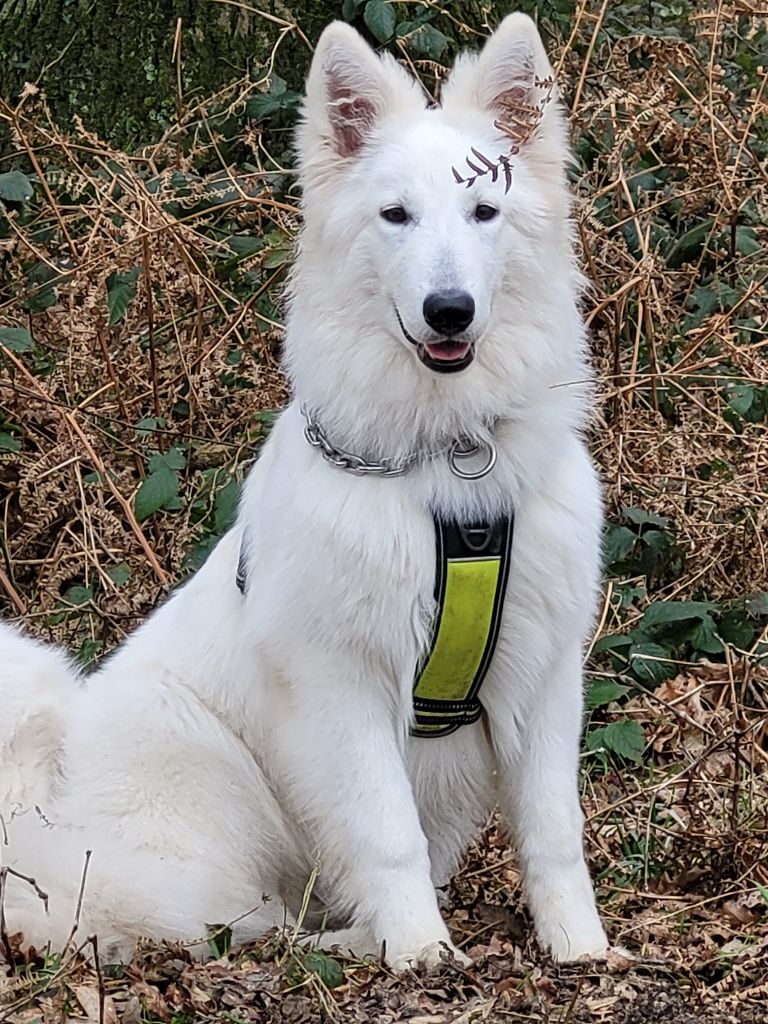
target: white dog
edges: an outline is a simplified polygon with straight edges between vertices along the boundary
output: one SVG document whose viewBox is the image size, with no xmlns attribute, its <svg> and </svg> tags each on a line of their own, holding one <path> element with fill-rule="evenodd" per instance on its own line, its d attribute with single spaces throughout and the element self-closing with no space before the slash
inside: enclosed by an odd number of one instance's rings
<svg viewBox="0 0 768 1024">
<path fill-rule="evenodd" d="M 0 858 L 50 891 L 49 915 L 25 881 L 10 874 L 5 898 L 6 925 L 37 945 L 65 942 L 73 921 L 85 850 L 92 850 L 78 935 L 96 933 L 113 954 L 128 955 L 137 937 L 200 940 L 209 926 L 234 921 L 238 941 L 295 918 L 314 862 L 321 864 L 310 916 L 316 928 L 325 913 L 341 928 L 323 939 L 363 953 L 382 950 L 392 967 L 436 963 L 452 945 L 435 897 L 496 802 L 515 840 L 538 939 L 559 960 L 604 954 L 606 944 L 583 854 L 577 767 L 582 711 L 582 645 L 593 621 L 598 585 L 601 507 L 596 477 L 580 434 L 590 396 L 569 223 L 565 126 L 557 101 L 545 104 L 541 120 L 529 114 L 552 72 L 533 22 L 517 13 L 507 18 L 478 55 L 460 57 L 435 107 L 394 59 L 377 56 L 351 27 L 335 22 L 322 35 L 311 67 L 299 144 L 305 223 L 291 287 L 286 362 L 294 393 L 248 479 L 236 524 L 196 576 L 175 594 L 92 677 L 80 679 L 62 656 L 2 627 L 0 641 Z M 497 643 L 480 692 L 482 716 L 442 736 L 412 736 L 414 678 L 434 639 L 436 522 L 490 523 L 515 515 L 509 574 Z"/>
</svg>

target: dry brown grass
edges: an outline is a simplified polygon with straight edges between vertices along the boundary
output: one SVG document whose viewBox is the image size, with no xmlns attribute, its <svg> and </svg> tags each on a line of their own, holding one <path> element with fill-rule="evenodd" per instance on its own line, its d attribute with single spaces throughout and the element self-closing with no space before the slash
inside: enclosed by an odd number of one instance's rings
<svg viewBox="0 0 768 1024">
<path fill-rule="evenodd" d="M 191 113 L 183 132 L 132 158 L 115 151 L 83 129 L 65 137 L 47 118 L 43 96 L 28 95 L 17 108 L 0 108 L 38 181 L 32 208 L 10 207 L 1 248 L 0 327 L 29 328 L 35 343 L 27 352 L 4 349 L 0 372 L 0 429 L 15 442 L 0 453 L 2 532 L 0 603 L 5 616 L 22 615 L 38 635 L 58 639 L 92 659 L 119 642 L 227 524 L 229 481 L 240 478 L 286 392 L 277 365 L 284 258 L 298 227 L 298 212 L 283 169 L 273 165 L 253 124 L 246 124 L 238 141 L 207 137 Z M 670 557 L 650 580 L 632 563 L 609 576 L 599 636 L 619 634 L 640 623 L 649 600 L 709 599 L 720 605 L 768 588 L 766 497 L 768 446 L 764 417 L 738 414 L 733 394 L 768 402 L 766 72 L 733 73 L 738 54 L 768 44 L 757 3 L 724 2 L 686 8 L 691 31 L 681 37 L 609 31 L 613 5 L 581 0 L 560 48 L 558 72 L 572 100 L 574 130 L 583 164 L 576 212 L 585 265 L 596 287 L 587 305 L 603 399 L 592 439 L 613 519 L 627 506 L 665 517 L 683 559 Z M 655 687 L 622 670 L 631 692 L 596 712 L 590 727 L 633 720 L 643 724 L 646 747 L 640 766 L 599 752 L 586 755 L 584 793 L 591 856 L 610 933 L 640 959 L 556 969 L 534 948 L 521 906 L 514 858 L 492 825 L 453 887 L 452 928 L 479 960 L 476 970 L 397 980 L 380 968 L 348 964 L 344 985 L 329 992 L 289 943 L 273 940 L 250 954 L 205 966 L 192 965 L 182 951 L 149 950 L 124 972 L 105 977 L 70 958 L 54 976 L 37 960 L 7 980 L 0 1020 L 248 1021 L 373 1020 L 697 1022 L 762 1021 L 768 993 L 768 635 L 763 617 L 750 641 L 707 658 L 683 645 L 674 672 Z M 133 503 L 153 451 L 183 450 L 177 507 L 137 521 Z M 141 266 L 125 319 L 110 326 L 106 284 Z M 615 679 L 617 666 L 597 652 L 588 666 L 593 679 Z M 264 249 L 238 257 L 231 236 L 266 238 Z M 238 112 L 246 87 L 240 83 L 218 101 Z M 166 426 L 137 430 L 150 417 Z"/>
</svg>

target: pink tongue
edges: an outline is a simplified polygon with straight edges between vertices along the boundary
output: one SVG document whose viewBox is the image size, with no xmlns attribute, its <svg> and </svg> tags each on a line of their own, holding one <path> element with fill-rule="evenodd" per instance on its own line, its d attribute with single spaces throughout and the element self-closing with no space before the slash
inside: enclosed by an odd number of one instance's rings
<svg viewBox="0 0 768 1024">
<path fill-rule="evenodd" d="M 428 354 L 434 361 L 455 361 L 464 358 L 468 352 L 471 344 L 467 342 L 444 342 L 439 344 L 426 345 L 425 347 Z"/>
</svg>

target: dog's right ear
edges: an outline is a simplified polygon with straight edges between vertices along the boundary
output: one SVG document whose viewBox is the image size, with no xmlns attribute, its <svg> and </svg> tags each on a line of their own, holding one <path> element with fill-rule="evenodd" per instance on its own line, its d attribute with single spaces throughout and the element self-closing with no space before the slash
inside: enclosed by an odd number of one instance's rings
<svg viewBox="0 0 768 1024">
<path fill-rule="evenodd" d="M 412 102 L 415 88 L 406 74 L 389 55 L 378 56 L 357 31 L 343 22 L 334 21 L 324 30 L 317 45 L 308 77 L 302 123 L 298 135 L 299 156 L 303 165 L 323 156 L 332 158 L 336 162 L 355 156 L 375 129 L 377 122 L 389 108 L 406 97 Z"/>
</svg>

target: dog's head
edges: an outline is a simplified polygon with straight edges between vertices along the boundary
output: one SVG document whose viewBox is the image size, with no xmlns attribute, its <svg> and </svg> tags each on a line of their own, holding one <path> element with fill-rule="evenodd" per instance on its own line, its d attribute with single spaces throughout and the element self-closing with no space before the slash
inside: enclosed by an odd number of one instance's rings
<svg viewBox="0 0 768 1024">
<path fill-rule="evenodd" d="M 320 38 L 311 67 L 298 146 L 306 225 L 294 287 L 294 303 L 307 294 L 314 296 L 315 314 L 343 324 L 361 340 L 376 333 L 379 352 L 367 351 L 369 374 L 395 359 L 401 371 L 403 359 L 432 381 L 470 377 L 478 365 L 497 377 L 505 374 L 503 346 L 515 345 L 508 333 L 531 316 L 546 320 L 548 302 L 553 299 L 552 280 L 571 276 L 566 288 L 572 305 L 574 274 L 570 272 L 566 134 L 551 67 L 534 23 L 524 14 L 508 16 L 478 54 L 460 56 L 441 92 L 439 105 L 431 104 L 416 80 L 389 55 L 378 56 L 354 29 L 338 21 L 328 26 Z"/>
</svg>

